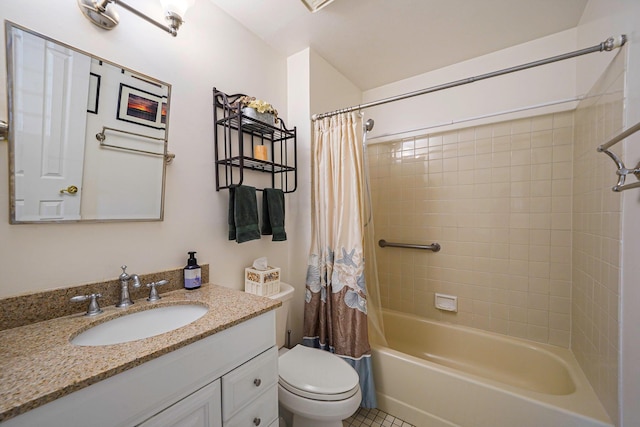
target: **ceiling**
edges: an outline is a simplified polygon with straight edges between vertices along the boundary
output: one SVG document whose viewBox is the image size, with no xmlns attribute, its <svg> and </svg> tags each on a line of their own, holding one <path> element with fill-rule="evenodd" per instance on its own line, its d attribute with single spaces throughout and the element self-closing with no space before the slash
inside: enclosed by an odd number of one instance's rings
<svg viewBox="0 0 640 427">
<path fill-rule="evenodd" d="M 363 91 L 565 30 L 576 27 L 589 0 L 337 0 L 312 15 L 299 0 L 210 0 L 256 34 L 276 50 L 287 56 L 310 47 Z"/>
</svg>

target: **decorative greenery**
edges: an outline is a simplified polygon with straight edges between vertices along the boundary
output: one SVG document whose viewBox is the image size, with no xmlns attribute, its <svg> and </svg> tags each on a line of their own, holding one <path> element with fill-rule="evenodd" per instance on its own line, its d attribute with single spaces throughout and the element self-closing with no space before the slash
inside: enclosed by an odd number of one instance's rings
<svg viewBox="0 0 640 427">
<path fill-rule="evenodd" d="M 241 108 L 248 107 L 253 108 L 259 113 L 266 113 L 273 114 L 275 118 L 276 122 L 278 122 L 278 113 L 276 109 L 269 103 L 265 101 L 248 96 L 241 96 L 234 104 Z"/>
</svg>

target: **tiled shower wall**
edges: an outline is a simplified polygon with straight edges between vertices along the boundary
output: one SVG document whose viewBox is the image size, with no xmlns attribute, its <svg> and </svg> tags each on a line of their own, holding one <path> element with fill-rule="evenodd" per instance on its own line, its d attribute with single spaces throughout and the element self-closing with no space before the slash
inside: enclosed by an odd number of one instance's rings
<svg viewBox="0 0 640 427">
<path fill-rule="evenodd" d="M 426 244 L 437 241 L 443 247 L 439 253 L 399 248 L 376 248 L 382 303 L 385 307 L 532 340 L 568 347 L 570 343 L 572 161 L 573 111 L 493 124 L 368 146 L 376 240 Z M 435 292 L 458 296 L 458 312 L 444 312 L 433 307 Z"/>
<path fill-rule="evenodd" d="M 623 130 L 624 54 L 619 54 L 576 111 L 576 135 L 574 148 L 573 225 L 572 341 L 571 347 L 583 370 L 612 419 L 616 421 L 618 417 L 618 380 L 620 272 L 621 222 L 621 197 L 637 197 L 637 189 L 615 194 L 610 188 L 617 182 L 616 167 L 613 161 L 603 153 L 596 152 L 595 148 Z M 619 143 L 610 149 L 628 162 L 634 159 L 624 159 L 623 144 Z M 629 177 L 627 182 L 634 182 L 635 178 Z"/>
</svg>

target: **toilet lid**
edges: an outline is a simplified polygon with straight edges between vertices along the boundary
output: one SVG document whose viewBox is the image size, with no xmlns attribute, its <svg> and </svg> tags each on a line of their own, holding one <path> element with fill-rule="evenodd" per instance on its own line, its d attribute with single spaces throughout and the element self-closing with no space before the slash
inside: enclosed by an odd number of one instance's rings
<svg viewBox="0 0 640 427">
<path fill-rule="evenodd" d="M 346 362 L 339 357 L 329 352 L 300 345 L 293 348 L 279 357 L 279 368 L 280 384 L 292 393 L 305 397 L 318 400 L 341 400 L 349 398 L 357 392 L 359 385 L 359 378 L 357 372 Z"/>
</svg>

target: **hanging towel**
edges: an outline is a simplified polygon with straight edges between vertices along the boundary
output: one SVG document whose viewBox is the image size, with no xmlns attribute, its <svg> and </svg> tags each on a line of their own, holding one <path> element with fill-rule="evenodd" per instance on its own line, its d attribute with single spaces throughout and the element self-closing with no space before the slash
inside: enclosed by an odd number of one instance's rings
<svg viewBox="0 0 640 427">
<path fill-rule="evenodd" d="M 267 188 L 263 191 L 262 216 L 262 225 L 261 230 L 263 235 L 273 235 L 272 241 L 285 241 L 287 238 L 284 226 L 285 218 L 284 193 L 281 189 Z"/>
<path fill-rule="evenodd" d="M 260 234 L 258 222 L 258 214 L 256 194 L 256 188 L 249 186 L 241 186 L 229 187 L 229 211 L 228 215 L 229 233 L 229 240 L 235 240 L 239 243 L 257 239 L 260 239 Z"/>
</svg>

